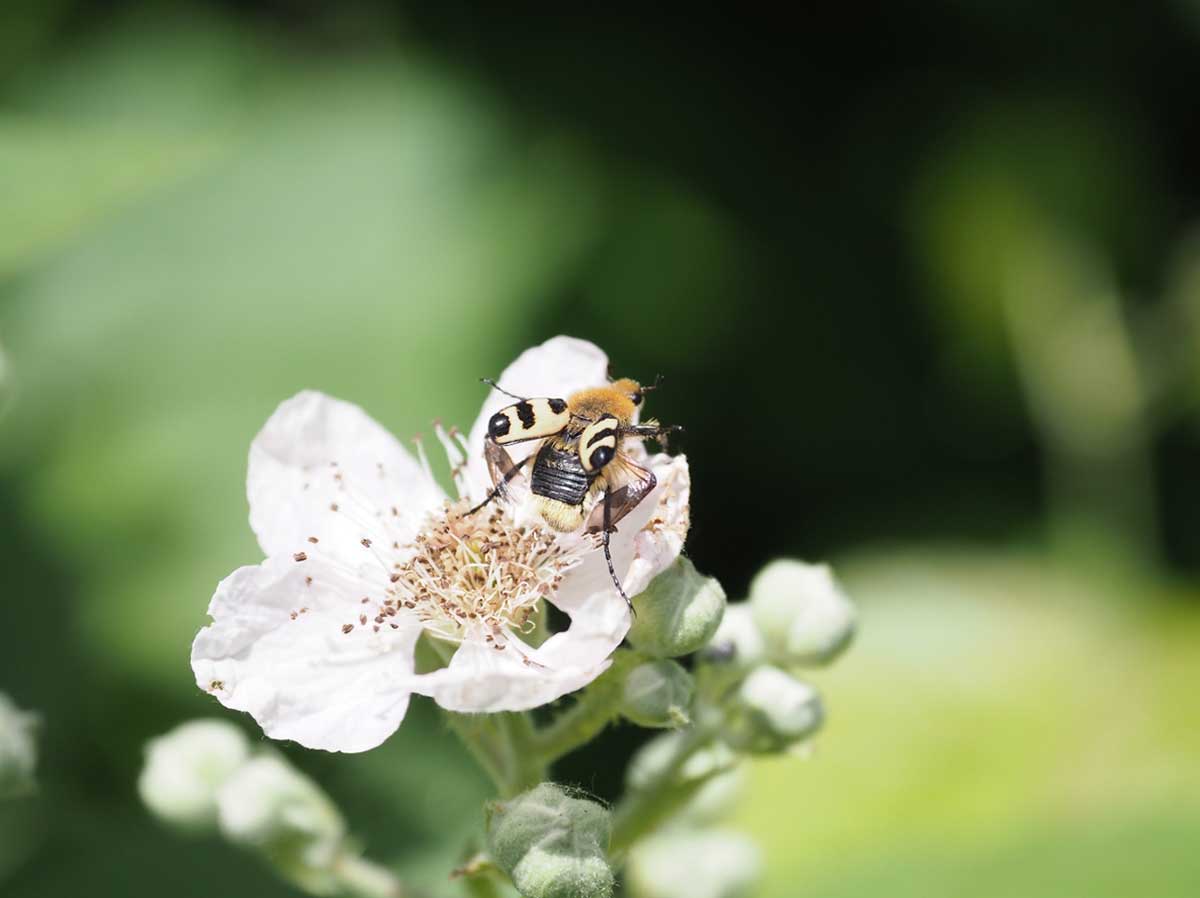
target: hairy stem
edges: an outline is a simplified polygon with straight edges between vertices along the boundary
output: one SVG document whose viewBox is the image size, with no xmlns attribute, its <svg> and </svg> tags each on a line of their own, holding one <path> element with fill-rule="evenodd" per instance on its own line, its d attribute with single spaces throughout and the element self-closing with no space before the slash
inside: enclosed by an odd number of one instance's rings
<svg viewBox="0 0 1200 898">
<path fill-rule="evenodd" d="M 711 742 L 714 732 L 712 727 L 695 724 L 685 735 L 669 760 L 651 781 L 638 789 L 628 791 L 613 810 L 613 825 L 609 851 L 610 862 L 619 869 L 629 849 L 638 839 L 654 830 L 674 812 L 692 798 L 704 783 L 719 771 L 715 769 L 708 774 L 684 780 L 680 775 L 683 767 L 692 756 Z"/>
<path fill-rule="evenodd" d="M 535 729 L 527 713 L 505 713 L 497 715 L 509 758 L 507 787 L 501 790 L 501 798 L 508 798 L 534 787 L 546 779 L 546 762 L 534 744 Z"/>
<path fill-rule="evenodd" d="M 451 729 L 455 731 L 474 758 L 493 781 L 501 798 L 511 797 L 541 782 L 545 774 L 545 765 L 536 751 L 532 748 L 533 726 L 525 713 L 506 712 L 487 714 L 469 714 L 446 712 L 445 717 Z"/>
<path fill-rule="evenodd" d="M 459 737 L 472 756 L 502 793 L 506 790 L 510 777 L 511 753 L 495 719 L 489 715 L 446 712 L 445 717 L 449 726 Z"/>
<path fill-rule="evenodd" d="M 561 714 L 550 724 L 536 731 L 533 736 L 533 748 L 545 764 L 551 763 L 590 741 L 617 716 L 626 677 L 631 669 L 644 659 L 637 653 L 624 648 L 614 654 L 612 664 L 608 670 L 583 690 L 573 706 Z"/>
</svg>

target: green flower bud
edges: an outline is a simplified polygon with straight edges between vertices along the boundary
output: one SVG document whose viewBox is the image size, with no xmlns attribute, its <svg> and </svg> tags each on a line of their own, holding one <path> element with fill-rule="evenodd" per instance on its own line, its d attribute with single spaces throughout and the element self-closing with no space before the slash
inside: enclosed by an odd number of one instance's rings
<svg viewBox="0 0 1200 898">
<path fill-rule="evenodd" d="M 606 859 L 601 856 L 579 857 L 554 853 L 538 847 L 533 847 L 510 874 L 523 898 L 608 898 L 613 894 L 614 876 Z"/>
<path fill-rule="evenodd" d="M 763 636 L 769 657 L 781 666 L 822 664 L 832 660 L 851 640 L 855 625 L 855 613 L 853 605 L 840 589 L 828 567 L 789 560 L 779 560 L 767 565 L 753 580 L 750 590 L 750 602 L 754 620 Z"/>
<path fill-rule="evenodd" d="M 823 718 L 823 711 L 819 696 L 815 689 L 777 668 L 764 666 L 753 670 L 741 684 L 728 711 L 724 738 L 734 748 L 753 754 L 762 754 L 779 752 L 811 736 L 819 727 Z"/>
<path fill-rule="evenodd" d="M 694 688 L 692 677 L 683 667 L 673 660 L 661 659 L 640 664 L 628 673 L 623 683 L 620 713 L 628 719 L 641 726 L 653 728 L 678 728 L 689 723 L 688 711 Z"/>
<path fill-rule="evenodd" d="M 318 887 L 327 880 L 330 869 L 340 850 L 345 836 L 345 825 L 336 807 L 318 786 L 279 756 L 267 753 L 247 761 L 221 786 L 217 796 L 219 826 L 224 836 L 232 842 L 263 851 L 284 875 L 298 882 Z"/>
<path fill-rule="evenodd" d="M 708 645 L 703 648 L 700 655 L 702 661 L 715 667 L 722 667 L 741 672 L 763 663 L 766 656 L 766 647 L 761 633 L 755 621 L 749 604 L 744 602 L 728 605 L 720 625 Z"/>
<path fill-rule="evenodd" d="M 614 878 L 606 858 L 611 828 L 609 811 L 598 803 L 576 796 L 566 789 L 553 783 L 544 783 L 508 801 L 492 803 L 488 810 L 488 844 L 490 853 L 497 865 L 511 876 L 516 886 L 524 898 L 610 898 L 614 887 Z"/>
<path fill-rule="evenodd" d="M 740 833 L 721 830 L 692 831 L 674 830 L 650 837 L 634 847 L 629 856 L 626 878 L 631 892 L 639 898 L 740 898 L 751 894 L 761 875 L 763 865 L 761 851 L 751 839 Z"/>
<path fill-rule="evenodd" d="M 642 593 L 633 600 L 637 615 L 628 635 L 629 642 L 636 649 L 648 655 L 661 658 L 682 656 L 698 650 L 708 642 L 719 626 L 726 604 L 725 593 L 719 582 L 698 573 L 688 559 L 681 557 L 670 568 L 658 575 Z"/>
<path fill-rule="evenodd" d="M 36 744 L 34 736 L 38 720 L 37 715 L 20 711 L 7 695 L 0 693 L 0 799 L 17 795 L 30 791 L 34 784 L 33 776 L 36 764 Z"/>
<path fill-rule="evenodd" d="M 197 720 L 182 724 L 166 734 L 150 741 L 145 748 L 145 762 L 138 781 L 138 789 L 143 801 L 154 814 L 171 824 L 189 828 L 201 828 L 215 825 L 217 817 L 217 793 L 221 786 L 250 756 L 249 741 L 240 729 L 222 720 Z"/>
</svg>

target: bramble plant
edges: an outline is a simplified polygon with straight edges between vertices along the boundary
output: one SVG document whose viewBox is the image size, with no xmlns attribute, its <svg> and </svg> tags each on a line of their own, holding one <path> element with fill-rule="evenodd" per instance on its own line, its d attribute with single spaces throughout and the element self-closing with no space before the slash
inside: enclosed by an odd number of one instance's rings
<svg viewBox="0 0 1200 898">
<path fill-rule="evenodd" d="M 197 684 L 227 708 L 249 712 L 269 737 L 328 751 L 369 751 L 401 726 L 412 694 L 430 696 L 494 783 L 497 796 L 480 817 L 486 851 L 470 856 L 444 887 L 477 895 L 521 894 L 530 898 L 604 898 L 618 887 L 643 898 L 738 895 L 753 884 L 759 860 L 752 842 L 717 826 L 738 786 L 740 762 L 748 756 L 792 751 L 812 738 L 824 717 L 818 693 L 794 675 L 797 668 L 830 663 L 852 638 L 855 612 L 826 567 L 776 561 L 755 578 L 748 601 L 727 607 L 725 591 L 681 555 L 689 524 L 690 475 L 683 455 L 650 454 L 635 440 L 624 450 L 657 477 L 657 487 L 610 535 L 615 570 L 634 605 L 634 617 L 614 588 L 597 534 L 551 532 L 519 499 L 472 510 L 492 488 L 482 454 L 487 421 L 509 399 L 492 393 L 468 435 L 436 428 L 450 463 L 458 497 L 445 497 L 418 442 L 415 457 L 358 407 L 309 391 L 283 403 L 251 445 L 248 478 L 250 521 L 267 559 L 234 572 L 219 585 L 191 654 Z M 254 748 L 235 725 L 215 719 L 189 722 L 150 743 L 139 788 L 147 807 L 170 825 L 217 829 L 231 842 L 254 849 L 295 885 L 313 894 L 415 895 L 389 870 L 362 857 L 337 806 L 318 786 L 271 749 Z M 631 759 L 624 795 L 612 808 L 548 777 L 552 763 L 582 746 L 619 718 L 663 731 Z M 506 391 L 528 396 L 562 396 L 605 383 L 608 359 L 590 343 L 560 336 L 522 354 L 499 378 Z M 547 602 L 568 615 L 569 627 L 553 633 Z M 535 723 L 529 712 L 568 696 L 547 720 Z"/>
</svg>

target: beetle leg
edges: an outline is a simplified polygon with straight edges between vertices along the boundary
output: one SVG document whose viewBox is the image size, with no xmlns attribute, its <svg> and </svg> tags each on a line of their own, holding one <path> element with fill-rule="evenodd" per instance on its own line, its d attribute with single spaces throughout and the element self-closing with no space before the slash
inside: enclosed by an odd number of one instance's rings
<svg viewBox="0 0 1200 898">
<path fill-rule="evenodd" d="M 606 489 L 603 501 L 604 518 L 603 541 L 603 546 L 605 557 L 610 575 L 617 590 L 626 603 L 632 616 L 636 617 L 636 612 L 630 599 L 626 594 L 615 571 L 610 548 L 610 534 L 615 531 L 611 521 L 611 505 L 610 501 L 611 491 Z"/>
<path fill-rule="evenodd" d="M 532 456 L 528 456 L 519 462 L 515 462 L 504 474 L 502 479 L 497 482 L 484 500 L 469 510 L 465 515 L 471 515 L 488 505 L 498 497 L 503 495 L 508 484 L 520 473 L 523 466 L 529 462 Z"/>
</svg>

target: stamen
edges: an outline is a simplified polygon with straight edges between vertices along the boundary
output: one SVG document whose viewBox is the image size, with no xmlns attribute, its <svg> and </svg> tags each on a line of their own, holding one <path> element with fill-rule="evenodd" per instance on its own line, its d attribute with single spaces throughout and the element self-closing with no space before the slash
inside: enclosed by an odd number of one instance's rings
<svg viewBox="0 0 1200 898">
<path fill-rule="evenodd" d="M 505 635 L 512 630 L 525 631 L 538 602 L 561 580 L 563 574 L 583 560 L 580 545 L 558 539 L 540 527 L 517 527 L 505 516 L 490 510 L 467 515 L 468 500 L 459 500 L 430 518 L 416 539 L 415 554 L 398 568 L 391 580 L 397 606 L 415 610 L 428 629 L 440 637 L 455 642 L 484 636 L 500 650 L 509 643 Z"/>
</svg>

